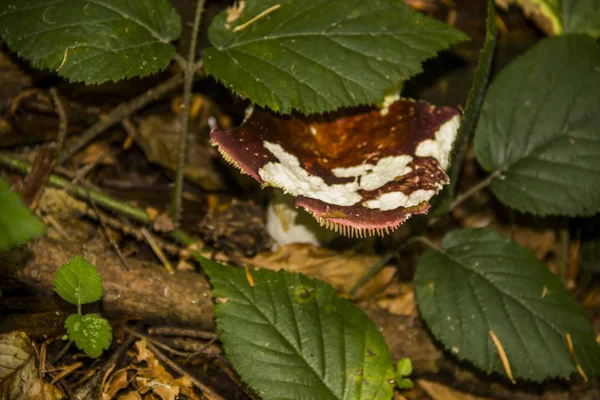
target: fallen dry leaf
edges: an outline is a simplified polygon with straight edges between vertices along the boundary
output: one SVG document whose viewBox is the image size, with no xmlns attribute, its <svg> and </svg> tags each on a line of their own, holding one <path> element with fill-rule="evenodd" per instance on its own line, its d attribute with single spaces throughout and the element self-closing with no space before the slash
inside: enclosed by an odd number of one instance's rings
<svg viewBox="0 0 600 400">
<path fill-rule="evenodd" d="M 222 120 L 221 115 L 210 99 L 195 95 L 195 99 L 199 99 L 196 103 L 200 104 L 198 115 L 190 120 L 189 134 L 190 138 L 188 142 L 184 172 L 186 178 L 200 185 L 203 189 L 211 191 L 224 189 L 224 179 L 216 168 L 213 161 L 217 158 L 217 154 L 208 144 L 208 119 L 213 116 L 218 120 Z M 177 165 L 177 152 L 179 140 L 180 120 L 178 115 L 169 113 L 161 115 L 152 114 L 139 120 L 139 128 L 135 137 L 137 144 L 141 147 L 149 161 L 174 171 Z"/>
<path fill-rule="evenodd" d="M 358 254 L 352 251 L 340 253 L 326 248 L 317 248 L 310 244 L 295 243 L 278 247 L 275 251 L 260 253 L 255 258 L 244 260 L 249 264 L 256 267 L 277 270 L 281 269 L 292 272 L 302 273 L 308 276 L 326 281 L 333 286 L 338 293 L 348 295 L 350 291 L 362 277 L 366 275 L 369 271 L 382 257 L 374 254 Z M 385 267 L 359 290 L 353 299 L 367 299 L 379 293 L 391 280 L 395 272 L 395 267 Z"/>
<path fill-rule="evenodd" d="M 195 394 L 192 382 L 185 376 L 175 379 L 162 365 L 152 352 L 148 349 L 146 340 L 139 340 L 135 345 L 138 352 L 135 358 L 138 362 L 145 361 L 145 365 L 133 365 L 135 372 L 135 379 L 139 394 L 144 396 L 145 399 L 148 395 L 153 394 L 162 400 L 174 400 L 177 396 L 182 395 L 189 399 L 199 399 Z"/>
<path fill-rule="evenodd" d="M 129 384 L 128 380 L 127 375 L 128 368 L 123 368 L 113 373 L 103 388 L 102 395 L 102 400 L 109 400 L 115 398 L 116 394 L 121 390 L 126 388 Z"/>
<path fill-rule="evenodd" d="M 422 387 L 429 396 L 434 400 L 492 400 L 488 398 L 484 398 L 472 395 L 457 391 L 447 386 L 434 382 L 420 379 L 422 380 L 417 380 L 417 384 Z"/>
<path fill-rule="evenodd" d="M 30 340 L 26 334 L 22 332 L 13 332 L 0 335 L 0 399 L 21 400 L 51 400 L 67 398 L 62 391 L 53 385 L 43 382 L 40 378 L 32 345 Z"/>
<path fill-rule="evenodd" d="M 414 285 L 406 283 L 395 282 L 395 286 L 399 288 L 398 293 L 390 297 L 385 297 L 377 301 L 377 306 L 382 309 L 392 314 L 408 316 L 417 316 L 417 306 L 414 293 Z"/>
</svg>

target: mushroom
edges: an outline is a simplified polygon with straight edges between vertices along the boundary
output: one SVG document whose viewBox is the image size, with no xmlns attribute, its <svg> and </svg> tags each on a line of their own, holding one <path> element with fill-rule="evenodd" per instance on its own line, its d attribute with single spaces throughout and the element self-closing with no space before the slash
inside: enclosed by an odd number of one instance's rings
<svg viewBox="0 0 600 400">
<path fill-rule="evenodd" d="M 449 180 L 445 170 L 448 166 L 451 149 L 460 123 L 460 114 L 455 108 L 435 106 L 426 102 L 401 98 L 382 110 L 374 109 L 348 110 L 317 116 L 283 116 L 259 109 L 255 110 L 240 127 L 227 131 L 216 129 L 211 132 L 211 141 L 226 160 L 264 185 L 274 186 L 295 197 L 295 205 L 302 207 L 314 216 L 320 224 L 348 236 L 366 236 L 389 233 L 394 230 L 413 214 L 425 214 L 429 208 L 429 201 Z"/>
</svg>

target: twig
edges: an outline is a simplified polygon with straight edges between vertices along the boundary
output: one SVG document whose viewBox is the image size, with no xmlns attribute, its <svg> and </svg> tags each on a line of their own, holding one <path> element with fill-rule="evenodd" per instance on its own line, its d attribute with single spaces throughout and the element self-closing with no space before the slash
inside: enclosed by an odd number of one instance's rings
<svg viewBox="0 0 600 400">
<path fill-rule="evenodd" d="M 226 400 L 219 395 L 210 388 L 188 373 L 181 367 L 161 352 L 156 346 L 149 342 L 147 344 L 147 348 L 151 350 L 156 356 L 159 360 L 166 364 L 172 369 L 179 374 L 188 378 L 192 383 L 195 386 L 203 392 L 208 397 L 212 399 L 219 399 Z"/>
<path fill-rule="evenodd" d="M 56 364 L 66 353 L 69 349 L 73 342 L 74 341 L 70 340 L 68 342 L 61 350 L 57 355 L 57 356 L 52 359 L 54 360 L 51 360 L 51 364 Z"/>
<path fill-rule="evenodd" d="M 195 55 L 197 39 L 201 19 L 201 15 L 205 4 L 205 0 L 199 0 L 197 4 L 187 62 L 185 63 L 184 76 L 183 101 L 181 108 L 180 136 L 179 140 L 177 164 L 174 187 L 171 201 L 170 212 L 171 218 L 176 226 L 178 226 L 181 218 L 183 179 L 186 154 L 189 112 L 193 79 L 195 72 Z"/>
<path fill-rule="evenodd" d="M 186 352 L 181 352 L 174 349 L 169 346 L 162 343 L 132 329 L 127 327 L 123 327 L 124 331 L 131 335 L 136 337 L 136 338 L 145 340 L 149 343 L 154 344 L 154 345 L 163 349 L 172 354 L 183 357 L 187 357 L 194 353 Z"/>
<path fill-rule="evenodd" d="M 64 107 L 58 95 L 56 88 L 52 87 L 49 91 L 55 106 L 56 111 L 59 117 L 59 128 L 57 137 L 56 142 L 56 152 L 57 156 L 62 149 L 67 135 L 67 127 L 68 121 Z"/>
<path fill-rule="evenodd" d="M 113 240 L 107 227 L 105 224 L 95 203 L 91 198 L 90 203 L 92 206 L 99 222 L 100 222 L 102 228 L 107 240 L 114 249 L 122 264 L 125 270 L 129 270 L 129 266 L 118 246 Z"/>
<path fill-rule="evenodd" d="M 223 332 L 222 328 L 216 335 L 214 338 L 213 338 L 199 349 L 196 351 L 187 356 L 189 360 L 190 359 L 194 358 L 203 353 L 204 353 L 207 348 L 208 348 L 218 340 L 220 336 Z"/>
<path fill-rule="evenodd" d="M 183 79 L 182 74 L 177 74 L 137 97 L 112 109 L 109 113 L 81 134 L 77 142 L 72 145 L 65 150 L 58 159 L 57 164 L 62 164 L 93 139 L 106 130 L 123 119 L 142 108 L 151 102 L 156 100 L 182 83 Z"/>
<path fill-rule="evenodd" d="M 92 391 L 99 386 L 100 381 L 104 376 L 106 371 L 117 364 L 118 359 L 122 356 L 135 340 L 135 337 L 129 336 L 113 353 L 111 356 L 97 373 L 74 393 L 74 398 L 78 400 L 89 399 Z"/>
<path fill-rule="evenodd" d="M 152 222 L 145 211 L 104 194 L 99 191 L 91 189 L 87 189 L 76 185 L 69 188 L 69 193 L 78 198 L 90 201 L 93 200 L 98 206 L 123 215 L 141 224 L 151 226 Z M 25 174 L 31 169 L 31 165 L 24 161 L 18 159 L 7 153 L 0 152 L 0 164 L 19 172 Z M 167 234 L 174 240 L 184 246 L 191 246 L 200 242 L 179 229 L 175 229 Z M 51 174 L 48 180 L 50 184 L 59 188 L 63 188 L 69 185 L 69 181 L 55 174 Z M 210 253 L 201 249 L 197 249 L 198 253 L 203 253 L 210 258 Z"/>
<path fill-rule="evenodd" d="M 175 272 L 173 268 L 161 249 L 157 244 L 150 232 L 145 228 L 141 228 L 141 232 L 144 237 L 151 248 L 155 254 L 159 259 L 169 274 L 173 275 Z"/>
<path fill-rule="evenodd" d="M 152 327 L 148 328 L 148 332 L 150 335 L 165 336 L 182 336 L 186 337 L 199 338 L 208 340 L 212 339 L 216 337 L 215 333 L 211 331 L 201 330 L 193 328 L 187 328 L 167 326 L 160 326 L 156 327 Z"/>
<path fill-rule="evenodd" d="M 560 229 L 560 233 L 561 251 L 560 274 L 560 277 L 564 285 L 566 285 L 567 277 L 567 270 L 569 263 L 569 255 L 570 239 L 569 230 L 568 226 Z"/>
</svg>

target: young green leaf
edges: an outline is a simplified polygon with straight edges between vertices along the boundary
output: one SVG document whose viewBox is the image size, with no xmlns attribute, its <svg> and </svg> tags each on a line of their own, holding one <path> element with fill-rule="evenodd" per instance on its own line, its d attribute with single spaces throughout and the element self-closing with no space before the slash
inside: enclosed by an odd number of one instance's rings
<svg viewBox="0 0 600 400">
<path fill-rule="evenodd" d="M 395 373 L 396 386 L 400 389 L 404 389 L 405 390 L 413 388 L 413 382 L 409 379 L 405 377 L 409 376 L 412 372 L 412 364 L 411 360 L 407 358 L 404 358 L 398 361 Z"/>
<path fill-rule="evenodd" d="M 475 138 L 476 157 L 482 166 L 492 174 L 491 190 L 502 202 L 520 211 L 543 215 L 556 215 L 579 216 L 592 215 L 600 211 L 600 126 L 600 68 L 600 51 L 594 39 L 585 35 L 568 35 L 545 39 L 502 71 L 491 85 L 486 97 Z"/>
<path fill-rule="evenodd" d="M 562 33 L 562 26 L 560 16 L 560 0 L 497 0 L 496 3 L 505 8 L 512 3 L 522 8 L 525 15 L 532 20 L 542 31 L 548 35 L 558 35 Z M 570 0 L 562 0 L 566 2 Z"/>
<path fill-rule="evenodd" d="M 562 0 L 562 16 L 565 33 L 586 33 L 596 38 L 600 37 L 600 2 L 597 0 Z"/>
<path fill-rule="evenodd" d="M 59 296 L 70 303 L 80 306 L 80 305 L 97 301 L 102 297 L 102 279 L 95 266 L 90 264 L 81 256 L 74 256 L 67 264 L 63 264 L 58 270 L 54 281 L 55 289 Z"/>
<path fill-rule="evenodd" d="M 84 315 L 74 314 L 70 314 L 65 323 L 69 339 L 74 341 L 78 348 L 84 351 L 89 357 L 96 358 L 100 356 L 104 350 L 109 348 L 112 338 L 112 331 L 108 322 L 102 317 L 96 314 L 88 314 Z"/>
<path fill-rule="evenodd" d="M 209 40 L 214 47 L 204 53 L 205 70 L 236 92 L 258 104 L 283 113 L 290 113 L 294 108 L 306 114 L 330 111 L 342 107 L 377 103 L 383 100 L 385 90 L 421 71 L 421 63 L 451 45 L 467 39 L 463 33 L 413 10 L 399 0 L 336 0 L 332 1 L 312 0 L 299 1 L 285 0 L 247 0 L 239 16 L 230 9 L 215 18 L 209 30 Z"/>
<path fill-rule="evenodd" d="M 45 234 L 45 227 L 29 210 L 21 201 L 18 195 L 10 190 L 8 183 L 0 178 L 0 252 L 6 251 L 31 239 Z"/>
<path fill-rule="evenodd" d="M 567 345 L 567 334 L 575 347 L 573 355 L 587 377 L 600 374 L 600 348 L 593 328 L 580 308 L 560 281 L 527 249 L 493 231 L 485 229 L 464 229 L 445 236 L 442 251 L 427 251 L 419 260 L 415 276 L 416 295 L 421 313 L 436 338 L 458 358 L 468 360 L 486 372 L 508 372 L 499 355 L 504 351 L 509 368 L 515 378 L 538 381 L 554 377 L 567 377 L 578 370 Z M 498 340 L 500 347 L 494 343 L 494 335 Z"/>
<path fill-rule="evenodd" d="M 281 271 L 256 270 L 251 272 L 254 284 L 250 285 L 243 269 L 220 265 L 204 258 L 202 264 L 213 285 L 213 295 L 218 303 L 215 310 L 217 329 L 224 331 L 220 337 L 228 358 L 242 378 L 264 399 L 320 399 L 324 400 L 345 399 L 390 399 L 392 395 L 394 373 L 390 353 L 380 332 L 364 313 L 348 301 L 338 297 L 330 285 L 298 274 Z"/>
<path fill-rule="evenodd" d="M 166 67 L 175 54 L 175 48 L 169 43 L 178 38 L 181 28 L 180 17 L 167 0 L 144 0 L 128 1 L 124 0 L 98 1 L 61 0 L 49 2 L 44 0 L 23 0 L 0 3 L 0 35 L 10 48 L 39 68 L 49 68 L 72 81 L 83 81 L 89 84 L 135 76 L 146 76 Z"/>
<path fill-rule="evenodd" d="M 407 358 L 402 358 L 404 359 L 399 360 L 397 364 L 396 371 L 396 377 L 404 377 L 408 376 L 412 374 L 412 364 L 411 360 Z"/>
<path fill-rule="evenodd" d="M 432 209 L 429 214 L 434 216 L 441 215 L 447 212 L 452 201 L 455 195 L 455 191 L 465 155 L 468 147 L 472 140 L 474 129 L 478 119 L 483 102 L 491 71 L 493 58 L 497 40 L 497 30 L 495 9 L 492 0 L 488 0 L 486 31 L 486 36 L 483 48 L 480 53 L 478 66 L 475 72 L 473 83 L 468 96 L 464 114 L 453 147 L 448 175 L 450 179 L 450 184 L 444 188 L 440 194 L 434 198 Z"/>
</svg>

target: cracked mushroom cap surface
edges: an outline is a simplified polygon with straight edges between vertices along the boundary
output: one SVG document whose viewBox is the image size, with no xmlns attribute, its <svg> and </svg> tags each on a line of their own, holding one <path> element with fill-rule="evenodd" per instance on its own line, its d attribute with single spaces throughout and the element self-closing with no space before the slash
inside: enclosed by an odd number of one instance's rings
<svg viewBox="0 0 600 400">
<path fill-rule="evenodd" d="M 227 131 L 215 129 L 211 133 L 211 140 L 226 160 L 264 185 L 274 186 L 295 197 L 295 205 L 303 207 L 323 225 L 349 236 L 363 236 L 388 233 L 394 230 L 413 214 L 424 214 L 429 208 L 429 200 L 449 181 L 446 172 L 452 147 L 460 122 L 459 112 L 455 108 L 434 106 L 424 101 L 400 99 L 383 109 L 365 109 L 314 116 L 283 116 L 257 109 L 240 127 Z"/>
</svg>

